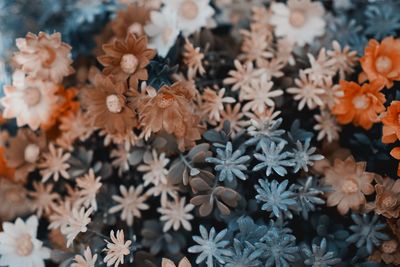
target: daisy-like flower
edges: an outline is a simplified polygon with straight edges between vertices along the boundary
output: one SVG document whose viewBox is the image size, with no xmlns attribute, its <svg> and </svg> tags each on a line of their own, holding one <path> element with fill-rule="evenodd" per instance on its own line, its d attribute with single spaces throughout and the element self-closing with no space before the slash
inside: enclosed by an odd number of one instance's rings
<svg viewBox="0 0 400 267">
<path fill-rule="evenodd" d="M 313 129 L 317 131 L 318 131 L 317 140 L 319 141 L 325 139 L 330 143 L 334 141 L 339 139 L 339 133 L 341 129 L 339 125 L 337 123 L 335 118 L 330 112 L 326 110 L 322 110 L 320 114 L 313 115 L 317 123 L 314 125 Z"/>
<path fill-rule="evenodd" d="M 332 114 L 336 116 L 337 121 L 341 124 L 347 124 L 351 122 L 355 125 L 363 127 L 365 129 L 370 129 L 375 122 L 379 121 L 378 114 L 385 110 L 384 103 L 386 100 L 384 94 L 380 92 L 383 88 L 382 80 L 376 80 L 370 83 L 366 83 L 361 86 L 353 82 L 347 82 L 342 80 L 340 83 L 341 88 L 343 91 L 343 96 L 339 99 L 339 103 L 332 108 Z"/>
<path fill-rule="evenodd" d="M 304 70 L 304 74 L 308 74 L 310 80 L 315 83 L 317 84 L 321 84 L 325 79 L 331 79 L 335 74 L 334 64 L 336 62 L 334 58 L 331 58 L 327 56 L 326 50 L 325 48 L 321 48 L 318 55 L 317 60 L 312 54 L 308 54 L 308 56 L 310 63 L 310 68 Z"/>
<path fill-rule="evenodd" d="M 304 143 L 304 144 L 299 141 L 301 140 L 297 140 L 296 145 L 296 149 L 295 147 L 292 151 L 294 164 L 294 172 L 296 173 L 301 169 L 303 169 L 307 173 L 309 169 L 308 166 L 312 166 L 314 165 L 314 161 L 318 161 L 323 159 L 324 158 L 322 155 L 313 153 L 316 151 L 316 147 L 310 147 L 310 139 L 306 139 Z"/>
<path fill-rule="evenodd" d="M 71 140 L 75 141 L 77 138 L 81 141 L 85 141 L 90 137 L 94 130 L 94 128 L 89 126 L 89 120 L 81 110 L 75 112 L 71 112 L 64 116 L 60 118 L 60 123 L 59 128 L 62 133 L 62 136 L 67 136 Z"/>
<path fill-rule="evenodd" d="M 77 204 L 75 205 L 82 205 L 87 208 L 92 207 L 95 212 L 97 209 L 96 195 L 97 193 L 100 189 L 102 185 L 101 181 L 100 183 L 101 177 L 96 177 L 93 170 L 94 169 L 90 169 L 88 174 L 85 175 L 76 179 L 77 186 L 80 190 L 78 192 L 78 198 L 75 203 Z"/>
<path fill-rule="evenodd" d="M 129 152 L 123 145 L 119 145 L 117 148 L 112 150 L 110 155 L 113 160 L 111 164 L 113 167 L 118 168 L 118 175 L 121 176 L 122 176 L 123 173 L 129 170 Z"/>
<path fill-rule="evenodd" d="M 71 266 L 72 267 L 95 267 L 98 255 L 96 254 L 92 255 L 92 253 L 90 247 L 87 247 L 85 251 L 83 256 L 79 255 L 77 255 L 74 257 L 74 261 Z"/>
<path fill-rule="evenodd" d="M 58 99 L 56 93 L 58 89 L 56 85 L 51 82 L 43 81 L 39 79 L 35 79 L 30 77 L 26 78 L 24 72 L 17 70 L 13 75 L 13 85 L 4 86 L 4 97 L 0 99 L 0 103 L 4 106 L 4 110 L 2 114 L 4 118 L 9 119 L 16 118 L 17 126 L 20 127 L 27 125 L 33 130 L 37 130 L 41 124 L 46 123 L 51 118 L 51 114 L 54 108 L 56 107 Z"/>
<path fill-rule="evenodd" d="M 373 39 L 369 41 L 368 45 L 365 49 L 364 56 L 360 59 L 361 65 L 367 77 L 371 82 L 378 79 L 382 79 L 386 87 L 391 88 L 393 85 L 393 81 L 397 81 L 400 80 L 400 39 L 395 39 L 392 37 L 387 37 L 380 43 Z"/>
<path fill-rule="evenodd" d="M 176 199 L 178 196 L 178 187 L 179 186 L 171 184 L 168 180 L 168 182 L 164 184 L 162 182 L 157 185 L 153 185 L 146 191 L 146 195 L 151 196 L 156 196 L 154 197 L 160 196 L 160 203 L 162 207 L 166 206 L 168 202 L 168 196 L 173 199 Z"/>
<path fill-rule="evenodd" d="M 161 263 L 161 267 L 192 267 L 191 262 L 190 264 L 189 260 L 185 257 L 181 259 L 178 265 L 175 265 L 175 263 L 169 259 L 163 258 Z"/>
<path fill-rule="evenodd" d="M 265 31 L 265 28 L 257 28 L 255 23 L 250 25 L 251 31 L 245 30 L 241 30 L 241 33 L 244 37 L 241 48 L 243 55 L 240 55 L 247 61 L 256 61 L 257 63 L 261 60 L 265 60 L 265 59 L 273 57 L 273 53 L 268 50 L 271 50 L 272 35 L 269 31 Z"/>
<path fill-rule="evenodd" d="M 230 132 L 233 139 L 238 133 L 243 131 L 249 124 L 249 122 L 245 119 L 245 115 L 241 110 L 241 103 L 237 103 L 233 106 L 230 104 L 225 105 L 225 107 L 221 112 L 221 119 L 219 125 L 215 128 L 218 130 L 224 129 L 223 128 L 225 120 L 230 122 Z"/>
<path fill-rule="evenodd" d="M 271 5 L 272 15 L 270 19 L 270 23 L 275 26 L 275 35 L 279 37 L 284 37 L 302 47 L 306 44 L 311 44 L 315 38 L 323 35 L 325 31 L 325 26 L 326 24 L 323 16 L 325 12 L 322 3 L 318 2 L 311 2 L 311 0 L 289 0 L 286 5 L 283 3 L 274 3 Z"/>
<path fill-rule="evenodd" d="M 394 141 L 400 140 L 400 101 L 392 101 L 386 111 L 386 112 L 382 113 L 381 120 L 383 124 L 382 135 L 382 142 L 386 144 L 396 142 Z"/>
<path fill-rule="evenodd" d="M 158 157 L 156 150 L 152 150 L 151 158 L 147 156 L 143 157 L 144 164 L 138 165 L 137 170 L 141 172 L 145 172 L 144 176 L 143 174 L 144 186 L 151 184 L 157 185 L 160 183 L 167 183 L 167 179 L 168 171 L 166 168 L 169 162 L 169 158 L 166 158 L 165 153 L 161 153 Z"/>
<path fill-rule="evenodd" d="M 4 222 L 2 226 L 3 230 L 0 234 L 0 266 L 19 267 L 23 266 L 28 267 L 41 267 L 45 266 L 45 260 L 50 258 L 50 249 L 43 247 L 43 243 L 36 238 L 38 225 L 39 224 L 37 216 L 31 216 L 24 222 L 21 218 L 17 218 L 14 224 L 9 222 Z"/>
<path fill-rule="evenodd" d="M 332 78 L 325 78 L 320 86 L 324 91 L 324 93 L 321 97 L 322 100 L 325 108 L 332 109 L 334 105 L 338 104 L 340 102 L 339 98 L 343 96 L 343 92 L 342 89 L 339 84 L 333 84 Z"/>
<path fill-rule="evenodd" d="M 177 17 L 177 26 L 182 32 L 186 37 L 204 27 L 208 26 L 212 16 L 214 15 L 215 11 L 210 5 L 210 0 L 163 0 L 165 12 Z"/>
<path fill-rule="evenodd" d="M 57 32 L 50 35 L 40 31 L 38 35 L 29 32 L 25 38 L 19 38 L 15 41 L 17 46 L 20 51 L 14 54 L 13 58 L 17 64 L 19 64 L 24 71 L 34 78 L 51 81 L 57 83 L 61 82 L 64 76 L 68 76 L 74 72 L 73 68 L 70 66 L 72 62 L 71 55 L 71 47 L 61 41 L 61 34 Z"/>
<path fill-rule="evenodd" d="M 53 184 L 48 184 L 46 185 L 42 183 L 36 182 L 34 182 L 33 185 L 34 191 L 30 192 L 29 191 L 29 196 L 33 198 L 32 209 L 37 212 L 36 213 L 39 218 L 43 215 L 50 215 L 57 202 L 60 198 L 60 194 L 53 192 Z"/>
<path fill-rule="evenodd" d="M 163 227 L 163 231 L 166 232 L 172 228 L 175 232 L 182 226 L 185 230 L 189 231 L 193 230 L 189 221 L 195 217 L 189 212 L 194 209 L 195 205 L 188 203 L 190 204 L 185 205 L 185 198 L 180 199 L 176 198 L 174 202 L 167 202 L 165 206 L 158 208 L 157 210 L 161 215 L 160 220 L 165 222 Z"/>
<path fill-rule="evenodd" d="M 307 74 L 303 71 L 300 71 L 299 78 L 295 78 L 295 83 L 297 87 L 293 87 L 286 89 L 290 94 L 294 94 L 294 99 L 299 102 L 298 106 L 298 110 L 302 110 L 306 104 L 309 110 L 316 109 L 317 106 L 323 106 L 322 96 L 326 92 L 323 88 L 311 80 Z"/>
<path fill-rule="evenodd" d="M 200 52 L 200 47 L 198 47 L 194 48 L 193 44 L 187 39 L 185 41 L 183 56 L 183 63 L 187 66 L 188 70 L 188 71 L 187 75 L 189 79 L 193 79 L 197 74 L 197 73 L 201 75 L 201 76 L 205 74 L 205 70 L 203 66 L 202 62 L 204 58 L 204 54 Z"/>
<path fill-rule="evenodd" d="M 130 186 L 128 189 L 122 185 L 120 187 L 121 196 L 113 195 L 112 198 L 115 202 L 120 203 L 114 206 L 109 209 L 109 213 L 115 213 L 121 211 L 121 219 L 127 222 L 127 226 L 132 226 L 134 221 L 134 217 L 141 218 L 141 210 L 145 210 L 149 209 L 149 205 L 143 202 L 146 200 L 146 195 L 142 195 L 143 190 L 143 186 L 141 185 L 136 188 L 136 190 L 134 186 Z"/>
<path fill-rule="evenodd" d="M 9 139 L 8 141 L 9 145 L 5 150 L 5 158 L 8 166 L 15 169 L 14 175 L 14 179 L 19 182 L 25 182 L 27 177 L 30 172 L 34 171 L 37 165 L 41 152 L 45 150 L 46 146 L 46 141 L 43 135 L 37 135 L 29 129 L 20 128 L 17 133 L 17 136 Z"/>
<path fill-rule="evenodd" d="M 40 172 L 42 176 L 42 182 L 46 182 L 50 177 L 53 177 L 54 181 L 58 181 L 60 176 L 66 179 L 71 178 L 67 171 L 70 166 L 67 162 L 71 155 L 70 153 L 64 153 L 62 148 L 56 148 L 53 143 L 49 143 L 49 152 L 45 153 L 42 160 L 38 165 L 41 170 Z"/>
<path fill-rule="evenodd" d="M 209 88 L 205 88 L 203 93 L 202 96 L 201 111 L 203 112 L 203 116 L 204 116 L 208 117 L 208 121 L 211 123 L 221 122 L 221 113 L 224 109 L 224 103 L 235 103 L 236 101 L 233 97 L 225 96 L 224 95 L 226 91 L 225 87 L 217 91 L 213 90 Z"/>
<path fill-rule="evenodd" d="M 285 61 L 284 61 L 278 57 L 279 58 L 273 58 L 269 60 L 262 60 L 262 59 L 257 61 L 257 67 L 263 70 L 263 74 L 261 74 L 266 76 L 268 81 L 272 79 L 273 78 L 279 78 L 283 76 L 285 74 L 281 71 L 285 66 Z"/>
<path fill-rule="evenodd" d="M 283 91 L 281 89 L 271 90 L 274 85 L 272 81 L 268 81 L 266 75 L 262 75 L 259 79 L 251 81 L 249 85 L 243 86 L 240 92 L 239 99 L 241 101 L 249 101 L 243 107 L 243 111 L 251 110 L 255 112 L 262 113 L 267 107 L 271 107 L 275 106 L 275 102 L 270 98 L 275 98 L 279 96 L 283 95 Z"/>
<path fill-rule="evenodd" d="M 171 16 L 164 8 L 161 12 L 155 11 L 151 11 L 150 15 L 151 23 L 147 24 L 144 29 L 146 33 L 150 38 L 149 43 L 149 47 L 157 50 L 158 55 L 162 57 L 166 57 L 170 49 L 175 43 L 180 31 L 177 26 L 177 20 L 176 16 Z"/>
<path fill-rule="evenodd" d="M 350 156 L 345 160 L 335 159 L 334 165 L 325 169 L 325 176 L 322 180 L 324 185 L 333 187 L 331 191 L 325 193 L 327 197 L 327 205 L 330 207 L 337 206 L 339 212 L 343 215 L 347 213 L 349 209 L 356 210 L 366 203 L 365 195 L 371 195 L 374 191 L 374 187 L 370 184 L 374 178 L 375 173 L 365 172 L 366 164 L 365 162 L 355 162 L 354 158 Z"/>
<path fill-rule="evenodd" d="M 131 131 L 137 124 L 137 119 L 135 113 L 127 105 L 127 100 L 124 94 L 126 93 L 127 89 L 125 84 L 121 82 L 114 83 L 111 78 L 100 75 L 96 75 L 94 82 L 94 88 L 89 87 L 84 89 L 82 93 L 82 103 L 86 110 L 86 115 L 93 126 L 104 130 L 108 133 L 113 134 L 119 133 L 124 135 Z"/>
<path fill-rule="evenodd" d="M 125 8 L 118 11 L 115 19 L 110 22 L 111 28 L 113 32 L 118 39 L 125 39 L 128 34 L 133 34 L 137 36 L 141 36 L 145 34 L 144 30 L 144 26 L 149 22 L 150 18 L 150 9 L 143 5 L 135 4 L 130 4 Z"/>
<path fill-rule="evenodd" d="M 92 214 L 93 210 L 93 208 L 89 208 L 87 211 L 83 206 L 79 211 L 77 208 L 72 208 L 71 214 L 70 215 L 65 225 L 62 226 L 61 229 L 62 234 L 66 236 L 67 240 L 67 247 L 70 247 L 74 240 L 78 235 L 80 232 L 84 233 L 88 230 L 87 226 L 91 221 L 90 215 Z"/>
<path fill-rule="evenodd" d="M 50 229 L 60 229 L 66 225 L 68 221 L 71 216 L 72 208 L 72 203 L 70 199 L 66 199 L 66 200 L 52 206 L 52 212 L 49 217 L 50 225 L 47 227 Z"/>
<path fill-rule="evenodd" d="M 327 54 L 330 58 L 334 59 L 334 63 L 332 67 L 333 67 L 334 71 L 339 73 L 339 77 L 341 80 L 344 79 L 347 74 L 350 74 L 354 72 L 354 67 L 358 60 L 357 53 L 357 51 L 354 51 L 350 50 L 350 47 L 346 45 L 342 50 L 341 46 L 338 41 L 334 40 L 332 43 L 332 50 L 327 50 Z"/>
<path fill-rule="evenodd" d="M 258 80 L 261 76 L 264 70 L 255 68 L 252 62 L 248 62 L 242 65 L 239 60 L 235 60 L 234 63 L 236 70 L 230 70 L 228 74 L 232 77 L 225 78 L 223 82 L 228 85 L 232 85 L 232 91 L 236 91 L 243 88 L 245 86 L 249 86 L 253 80 Z"/>
<path fill-rule="evenodd" d="M 129 34 L 124 41 L 120 40 L 114 40 L 113 42 L 103 45 L 104 55 L 98 57 L 98 61 L 105 67 L 103 70 L 104 75 L 114 75 L 118 81 L 123 82 L 129 79 L 129 84 L 134 88 L 138 88 L 138 80 L 148 80 L 148 74 L 146 68 L 150 61 L 155 55 L 155 50 L 151 49 L 147 47 L 147 36 L 136 37 L 134 34 Z"/>
<path fill-rule="evenodd" d="M 130 253 L 130 247 L 133 241 L 129 240 L 125 241 L 124 234 L 123 230 L 118 230 L 115 235 L 113 230 L 112 229 L 110 233 L 111 243 L 109 240 L 105 240 L 107 244 L 107 246 L 103 251 L 107 252 L 106 253 L 106 257 L 102 260 L 108 265 L 106 266 L 111 266 L 118 267 L 119 265 L 124 263 L 124 256 L 129 255 Z"/>
</svg>

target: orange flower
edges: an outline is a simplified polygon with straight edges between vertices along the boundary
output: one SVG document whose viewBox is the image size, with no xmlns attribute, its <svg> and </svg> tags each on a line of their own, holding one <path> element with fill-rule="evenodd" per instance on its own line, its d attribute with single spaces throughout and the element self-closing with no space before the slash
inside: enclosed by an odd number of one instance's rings
<svg viewBox="0 0 400 267">
<path fill-rule="evenodd" d="M 400 139 L 400 101 L 393 101 L 388 108 L 381 118 L 381 120 L 383 124 L 383 131 L 382 142 L 387 144 L 388 143 L 392 143 L 396 141 L 398 139 Z"/>
<path fill-rule="evenodd" d="M 369 42 L 365 50 L 364 56 L 360 59 L 361 65 L 367 77 L 371 81 L 373 81 L 380 78 L 384 80 L 385 86 L 389 88 L 393 86 L 393 80 L 400 80 L 400 40 L 392 37 L 387 37 L 380 43 L 372 38 Z"/>
<path fill-rule="evenodd" d="M 382 81 L 378 80 L 364 84 L 361 86 L 356 83 L 344 81 L 340 81 L 340 85 L 343 91 L 343 96 L 339 98 L 339 100 L 337 104 L 332 107 L 332 114 L 336 115 L 337 121 L 341 124 L 346 124 L 353 122 L 354 125 L 363 127 L 365 129 L 370 129 L 374 123 L 379 121 L 378 114 L 386 109 L 383 104 L 386 100 L 384 94 L 380 93 L 383 87 Z"/>
</svg>

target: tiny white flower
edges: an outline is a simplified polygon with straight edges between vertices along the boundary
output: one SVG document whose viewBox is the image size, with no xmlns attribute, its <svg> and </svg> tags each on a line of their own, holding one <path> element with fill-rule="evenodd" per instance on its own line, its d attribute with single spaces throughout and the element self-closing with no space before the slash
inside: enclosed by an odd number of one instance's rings
<svg viewBox="0 0 400 267">
<path fill-rule="evenodd" d="M 176 198 L 174 202 L 168 202 L 165 207 L 158 208 L 158 212 L 163 215 L 159 218 L 165 222 L 163 229 L 164 232 L 166 232 L 170 229 L 173 228 L 174 231 L 177 231 L 182 225 L 185 230 L 189 231 L 193 230 L 189 221 L 194 218 L 190 211 L 194 209 L 194 205 L 190 204 L 185 205 L 185 197 L 180 200 Z"/>
</svg>

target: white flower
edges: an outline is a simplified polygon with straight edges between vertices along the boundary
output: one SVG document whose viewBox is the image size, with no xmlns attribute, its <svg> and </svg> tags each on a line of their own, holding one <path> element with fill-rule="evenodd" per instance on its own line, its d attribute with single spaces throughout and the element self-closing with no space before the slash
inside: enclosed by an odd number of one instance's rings
<svg viewBox="0 0 400 267">
<path fill-rule="evenodd" d="M 209 4 L 210 0 L 164 0 L 164 7 L 165 11 L 170 17 L 177 16 L 177 25 L 186 37 L 187 36 L 197 31 L 211 23 L 211 18 L 215 12 L 213 8 Z"/>
<path fill-rule="evenodd" d="M 331 115 L 329 111 L 323 110 L 322 110 L 320 115 L 314 115 L 314 117 L 317 122 L 314 126 L 313 129 L 317 131 L 318 131 L 317 140 L 319 141 L 326 138 L 326 140 L 330 143 L 335 140 L 339 140 L 339 132 L 341 129 L 339 125 L 337 123 L 335 117 Z"/>
<path fill-rule="evenodd" d="M 191 224 L 188 222 L 194 218 L 190 211 L 194 209 L 194 205 L 190 204 L 185 205 L 185 197 L 180 200 L 175 198 L 175 202 L 168 202 L 165 207 L 158 208 L 158 211 L 161 215 L 160 220 L 165 221 L 163 229 L 164 233 L 165 232 L 172 228 L 176 231 L 182 226 L 188 231 L 192 230 Z"/>
<path fill-rule="evenodd" d="M 76 237 L 79 233 L 83 232 L 83 233 L 87 231 L 87 225 L 91 222 L 91 218 L 89 217 L 92 213 L 93 212 L 93 208 L 89 208 L 86 212 L 84 207 L 82 207 L 79 211 L 75 208 L 73 208 L 71 213 L 66 223 L 66 224 L 61 227 L 61 232 L 66 236 L 67 240 L 67 247 L 70 247 Z"/>
<path fill-rule="evenodd" d="M 289 0 L 286 5 L 283 3 L 272 3 L 271 8 L 273 13 L 269 23 L 275 26 L 275 35 L 278 37 L 284 37 L 302 47 L 306 44 L 311 44 L 315 37 L 318 37 L 323 35 L 325 31 L 325 26 L 326 24 L 323 18 L 324 12 L 323 5 L 319 2 L 312 2 L 309 0 Z"/>
<path fill-rule="evenodd" d="M 209 88 L 205 88 L 202 97 L 203 102 L 201 106 L 203 108 L 201 108 L 203 115 L 207 117 L 209 122 L 213 123 L 218 122 L 221 120 L 221 113 L 224 109 L 224 103 L 235 103 L 236 101 L 233 97 L 225 96 L 224 96 L 226 89 L 224 88 L 221 89 L 216 91 Z"/>
<path fill-rule="evenodd" d="M 92 253 L 90 247 L 87 247 L 85 251 L 84 252 L 84 257 L 83 257 L 80 255 L 76 255 L 74 258 L 74 263 L 72 263 L 71 267 L 95 267 L 95 264 L 98 256 L 97 255 L 97 254 L 92 255 Z"/>
<path fill-rule="evenodd" d="M 95 175 L 93 169 L 90 169 L 88 174 L 84 175 L 84 176 L 79 178 L 76 180 L 77 184 L 77 185 L 80 189 L 78 193 L 79 198 L 76 201 L 76 205 L 82 205 L 82 204 L 87 208 L 92 207 L 95 212 L 97 209 L 96 195 L 99 189 L 101 188 L 102 184 L 100 181 L 101 177 L 95 177 Z"/>
<path fill-rule="evenodd" d="M 323 80 L 332 78 L 335 74 L 335 58 L 329 58 L 326 53 L 326 49 L 325 48 L 321 48 L 318 55 L 317 60 L 312 54 L 308 54 L 308 56 L 310 63 L 311 67 L 307 69 L 304 70 L 304 73 L 308 74 L 311 81 L 315 82 L 315 83 L 319 84 L 323 83 Z"/>
<path fill-rule="evenodd" d="M 111 243 L 107 240 L 105 240 L 107 244 L 107 248 L 104 249 L 107 255 L 104 259 L 104 262 L 107 263 L 107 266 L 111 266 L 114 265 L 114 267 L 118 267 L 120 263 L 123 264 L 124 262 L 124 256 L 128 255 L 130 252 L 130 246 L 132 243 L 131 239 L 125 242 L 123 230 L 118 230 L 116 234 L 117 235 L 114 235 L 114 231 L 112 229 L 110 233 Z"/>
<path fill-rule="evenodd" d="M 55 94 L 57 90 L 57 86 L 50 82 L 46 82 L 39 79 L 26 78 L 24 73 L 20 71 L 16 71 L 13 75 L 13 85 L 5 86 L 4 89 L 5 96 L 0 99 L 0 103 L 4 106 L 3 117 L 7 119 L 16 118 L 17 126 L 20 127 L 27 125 L 33 130 L 37 130 L 42 123 L 46 123 L 51 116 L 52 111 L 58 99 Z"/>
<path fill-rule="evenodd" d="M 168 201 L 168 196 L 169 196 L 174 199 L 178 196 L 178 186 L 170 183 L 163 184 L 165 183 L 159 183 L 158 185 L 154 185 L 147 190 L 146 195 L 155 197 L 160 196 L 160 202 L 161 206 L 163 206 L 167 205 Z"/>
<path fill-rule="evenodd" d="M 145 155 L 144 160 L 143 158 L 145 164 L 142 164 L 137 167 L 137 170 L 141 172 L 145 172 L 144 177 L 143 175 L 144 185 L 145 187 L 151 183 L 155 185 L 159 184 L 160 182 L 167 183 L 167 179 L 168 171 L 165 167 L 169 164 L 169 159 L 165 157 L 165 153 L 161 153 L 159 157 L 158 156 L 156 150 L 152 150 L 152 157 L 149 157 Z"/>
<path fill-rule="evenodd" d="M 3 232 L 0 232 L 0 266 L 19 267 L 44 267 L 45 265 L 44 259 L 50 259 L 50 249 L 42 246 L 42 242 L 36 238 L 38 225 L 38 218 L 35 216 L 31 216 L 24 222 L 21 218 L 17 218 L 14 224 L 9 222 L 3 222 Z"/>
<path fill-rule="evenodd" d="M 141 214 L 140 210 L 145 210 L 150 209 L 148 205 L 144 203 L 146 196 L 142 195 L 143 189 L 142 185 L 138 186 L 136 189 L 131 185 L 128 190 L 125 186 L 121 185 L 120 190 L 122 196 L 113 195 L 112 198 L 115 201 L 119 203 L 119 204 L 109 209 L 109 213 L 115 213 L 122 210 L 121 219 L 126 221 L 129 227 L 133 225 L 134 217 L 140 218 Z"/>
<path fill-rule="evenodd" d="M 146 33 L 150 38 L 148 46 L 157 50 L 159 56 L 165 57 L 168 53 L 170 49 L 174 44 L 179 34 L 179 30 L 177 24 L 176 17 L 169 14 L 165 12 L 152 11 L 150 14 L 151 23 L 145 26 L 144 29 Z"/>
</svg>

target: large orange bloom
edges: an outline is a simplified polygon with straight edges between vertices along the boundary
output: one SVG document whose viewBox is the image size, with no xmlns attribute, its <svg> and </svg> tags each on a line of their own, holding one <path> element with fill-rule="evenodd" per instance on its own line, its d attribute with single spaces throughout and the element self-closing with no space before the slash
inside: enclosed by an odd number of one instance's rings
<svg viewBox="0 0 400 267">
<path fill-rule="evenodd" d="M 373 81 L 380 78 L 384 80 L 385 86 L 389 88 L 393 86 L 393 80 L 400 80 L 400 39 L 395 39 L 392 37 L 387 37 L 380 43 L 374 39 L 370 40 L 365 50 L 364 56 L 360 60 L 363 69 L 367 77 L 371 81 Z"/>
<path fill-rule="evenodd" d="M 387 144 L 388 143 L 392 143 L 396 141 L 398 139 L 400 139 L 400 101 L 393 101 L 388 108 L 381 118 L 381 120 L 383 124 L 383 131 L 382 142 Z"/>
<path fill-rule="evenodd" d="M 341 124 L 346 124 L 353 122 L 354 125 L 363 127 L 365 129 L 370 129 L 374 123 L 379 120 L 378 115 L 386 109 L 383 104 L 386 100 L 384 94 L 380 93 L 383 87 L 382 80 L 377 80 L 370 83 L 366 83 L 361 86 L 354 82 L 340 81 L 340 85 L 343 91 L 343 96 L 339 98 L 339 102 L 332 108 L 332 113 L 336 115 L 337 121 Z"/>
</svg>

